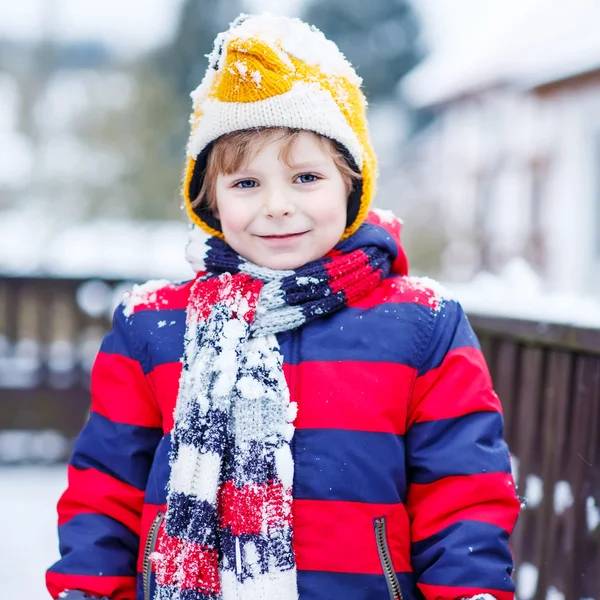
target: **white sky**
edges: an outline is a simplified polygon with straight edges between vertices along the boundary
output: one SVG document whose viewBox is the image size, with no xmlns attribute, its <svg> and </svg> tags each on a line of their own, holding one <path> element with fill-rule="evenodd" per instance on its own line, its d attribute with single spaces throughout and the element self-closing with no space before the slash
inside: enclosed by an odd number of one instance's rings
<svg viewBox="0 0 600 600">
<path fill-rule="evenodd" d="M 510 15 L 527 0 L 413 0 L 414 5 L 420 10 L 424 23 L 425 35 L 432 49 L 437 49 L 466 44 L 477 36 L 477 32 L 490 22 L 497 19 L 499 14 Z"/>
<path fill-rule="evenodd" d="M 125 53 L 136 53 L 167 42 L 172 35 L 178 17 L 181 0 L 0 0 L 0 37 L 27 39 L 38 39 L 43 36 L 65 40 L 100 40 Z"/>
<path fill-rule="evenodd" d="M 66 40 L 101 40 L 121 52 L 132 53 L 146 50 L 169 41 L 177 21 L 182 0 L 0 0 L 0 37 L 34 39 L 44 36 Z M 415 0 L 416 6 L 422 10 L 427 40 L 435 47 L 469 37 L 480 21 L 487 18 L 501 7 L 517 3 L 521 0 Z M 276 13 L 297 14 L 301 5 L 308 0 L 246 0 L 250 10 L 266 9 Z"/>
</svg>

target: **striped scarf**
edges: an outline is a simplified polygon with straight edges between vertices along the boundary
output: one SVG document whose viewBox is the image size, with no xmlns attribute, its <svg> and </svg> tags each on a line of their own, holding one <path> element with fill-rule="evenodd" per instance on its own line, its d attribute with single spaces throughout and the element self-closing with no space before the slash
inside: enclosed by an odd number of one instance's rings
<svg viewBox="0 0 600 600">
<path fill-rule="evenodd" d="M 156 551 L 152 556 L 157 578 L 156 600 L 289 600 L 298 598 L 292 538 L 292 490 L 294 466 L 290 447 L 297 407 L 290 399 L 276 334 L 296 328 L 333 313 L 371 292 L 389 272 L 399 250 L 390 235 L 372 236 L 373 224 L 365 224 L 352 236 L 338 245 L 323 258 L 291 271 L 274 271 L 248 262 L 217 237 L 208 240 L 202 266 L 206 272 L 193 282 L 187 309 L 184 357 L 173 427 L 166 517 L 160 529 Z"/>
</svg>

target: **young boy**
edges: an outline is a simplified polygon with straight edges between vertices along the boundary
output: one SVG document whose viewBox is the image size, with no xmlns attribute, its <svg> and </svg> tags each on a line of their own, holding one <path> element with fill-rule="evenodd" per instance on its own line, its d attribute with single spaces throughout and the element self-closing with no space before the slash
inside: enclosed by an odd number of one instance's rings
<svg viewBox="0 0 600 600">
<path fill-rule="evenodd" d="M 197 278 L 184 284 L 150 283 L 133 291 L 115 313 L 113 329 L 104 340 L 92 372 L 92 415 L 77 441 L 69 467 L 69 485 L 58 506 L 62 558 L 47 572 L 48 587 L 54 598 L 253 600 L 513 599 L 512 562 L 508 541 L 519 511 L 503 435 L 501 409 L 475 336 L 457 302 L 441 296 L 434 286 L 407 276 L 407 265 L 399 240 L 400 224 L 395 218 L 367 212 L 374 193 L 376 164 L 369 140 L 360 80 L 333 43 L 301 21 L 263 15 L 240 18 L 217 39 L 206 76 L 196 92 L 183 194 L 196 229 L 187 252 Z"/>
</svg>

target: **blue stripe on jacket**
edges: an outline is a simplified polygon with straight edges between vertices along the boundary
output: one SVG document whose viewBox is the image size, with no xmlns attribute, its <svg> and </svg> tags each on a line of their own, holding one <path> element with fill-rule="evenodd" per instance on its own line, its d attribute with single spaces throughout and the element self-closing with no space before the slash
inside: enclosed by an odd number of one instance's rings
<svg viewBox="0 0 600 600">
<path fill-rule="evenodd" d="M 82 513 L 75 516 L 58 528 L 60 543 L 60 551 L 62 558 L 51 569 L 57 573 L 82 575 L 131 576 L 135 575 L 139 536 L 135 534 L 124 525 L 112 518 L 101 514 L 89 513 Z"/>
<path fill-rule="evenodd" d="M 297 577 L 299 594 L 302 600 L 320 600 L 327 598 L 334 600 L 382 600 L 390 598 L 386 578 L 381 575 L 297 570 Z M 396 573 L 401 587 L 404 600 L 422 600 L 423 597 L 416 587 L 413 573 Z M 137 593 L 139 598 L 143 598 L 143 580 L 140 574 L 137 583 Z M 156 578 L 153 572 L 150 578 L 151 599 L 156 585 Z"/>
<path fill-rule="evenodd" d="M 304 600 L 320 600 L 327 598 L 334 600 L 382 600 L 390 598 L 386 580 L 383 575 L 313 571 L 306 571 L 298 570 L 297 574 L 300 597 Z M 402 592 L 404 600 L 422 600 L 422 596 L 416 587 L 413 573 L 396 573 Z"/>
<path fill-rule="evenodd" d="M 428 484 L 447 476 L 474 475 L 484 473 L 501 472 L 510 473 L 509 451 L 502 437 L 503 423 L 501 414 L 497 412 L 476 412 L 461 417 L 416 423 L 411 426 L 405 436 L 407 446 L 410 450 L 410 459 L 408 467 L 408 477 L 410 481 L 420 484 Z"/>
<path fill-rule="evenodd" d="M 92 412 L 89 419 L 74 446 L 73 454 L 70 460 L 71 465 L 82 470 L 92 468 L 111 476 L 140 490 L 145 490 L 148 474 L 154 458 L 154 451 L 163 434 L 161 429 L 151 428 L 114 422 L 99 414 Z M 127 456 L 128 460 L 124 461 L 122 456 Z"/>
<path fill-rule="evenodd" d="M 431 319 L 432 308 L 412 303 L 396 303 L 390 302 L 366 309 L 349 307 L 335 314 L 318 319 L 303 328 L 299 351 L 294 357 L 291 350 L 293 331 L 277 334 L 282 353 L 289 364 L 307 361 L 329 362 L 333 361 L 389 362 L 402 364 L 425 371 L 440 365 L 444 355 L 444 339 L 440 343 L 424 366 L 417 364 L 422 351 L 416 343 L 423 338 L 418 332 L 426 321 Z M 164 311 L 142 310 L 130 317 L 131 327 L 141 333 L 153 362 L 146 361 L 142 365 L 145 373 L 162 364 L 179 361 L 183 352 L 183 343 L 185 328 L 185 309 Z M 467 322 L 463 320 L 452 334 L 454 338 L 452 347 L 472 346 L 479 347 L 477 340 Z M 125 339 L 113 338 L 103 344 L 101 350 L 105 352 L 115 352 L 134 359 Z M 440 311 L 455 310 L 456 303 L 443 302 Z M 407 333 L 400 338 L 396 335 L 396 329 L 400 325 Z M 364 337 L 364 330 L 372 332 L 370 337 Z M 400 322 L 390 327 L 390 321 L 395 319 Z M 165 321 L 167 325 L 159 327 L 159 323 Z M 354 344 L 347 344 L 349 339 L 355 340 Z"/>
<path fill-rule="evenodd" d="M 420 580 L 425 584 L 462 587 L 479 587 L 510 591 L 515 588 L 510 576 L 512 569 L 512 558 L 508 545 L 508 535 L 505 530 L 489 523 L 465 520 L 452 524 L 428 538 L 413 543 L 411 552 L 414 571 L 423 574 Z"/>
<path fill-rule="evenodd" d="M 450 300 L 444 300 L 440 305 L 434 333 L 430 346 L 427 350 L 424 361 L 418 367 L 418 374 L 422 375 L 433 369 L 438 368 L 442 363 L 447 353 L 459 348 L 468 347 L 480 348 L 479 342 L 462 308 L 457 302 Z"/>
<path fill-rule="evenodd" d="M 132 329 L 133 333 L 131 337 L 135 340 L 144 340 L 146 348 L 135 353 L 135 349 L 131 348 L 131 340 L 124 336 L 124 332 L 115 327 L 104 339 L 100 348 L 101 352 L 120 354 L 129 358 L 140 361 L 143 370 L 146 375 L 156 366 L 171 362 L 179 362 L 183 352 L 183 348 L 186 318 L 186 309 L 141 310 L 128 317 L 123 316 L 122 311 L 119 307 L 115 313 L 114 320 L 124 321 L 120 326 Z"/>
<path fill-rule="evenodd" d="M 297 429 L 293 440 L 295 460 L 294 497 L 300 499 L 335 500 L 387 504 L 397 503 L 405 500 L 406 490 L 406 483 L 403 476 L 405 460 L 403 437 L 396 434 L 329 429 Z"/>
<path fill-rule="evenodd" d="M 406 501 L 406 484 L 403 477 L 405 458 L 403 437 L 395 434 L 331 429 L 296 429 L 293 442 L 296 459 L 295 468 L 294 497 L 301 499 L 336 500 L 389 504 Z M 146 493 L 146 502 L 158 505 L 165 504 L 167 496 L 166 489 L 169 473 L 168 461 L 171 446 L 170 435 L 166 434 L 158 446 L 154 466 L 149 478 Z M 372 462 L 372 456 L 378 456 L 377 462 Z"/>
<path fill-rule="evenodd" d="M 159 505 L 164 505 L 167 501 L 167 487 L 170 472 L 169 457 L 171 446 L 170 434 L 165 434 L 156 449 L 155 460 L 148 479 L 146 490 L 145 501 L 150 504 Z"/>
</svg>

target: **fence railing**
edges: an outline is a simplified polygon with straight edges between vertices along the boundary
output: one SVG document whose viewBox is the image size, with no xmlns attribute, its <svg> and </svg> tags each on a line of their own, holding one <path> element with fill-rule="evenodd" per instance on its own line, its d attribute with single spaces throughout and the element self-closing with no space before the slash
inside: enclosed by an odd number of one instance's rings
<svg viewBox="0 0 600 600">
<path fill-rule="evenodd" d="M 529 500 L 511 540 L 517 568 L 515 575 L 520 600 L 537 599 L 568 600 L 600 598 L 600 330 L 471 315 L 471 321 L 479 336 L 504 411 L 506 435 L 513 457 L 513 470 L 520 494 Z M 101 340 L 110 325 L 110 316 L 123 291 L 133 284 L 116 281 L 0 277 L 0 463 L 66 461 L 73 441 L 87 417 L 89 406 L 89 372 Z"/>
</svg>

